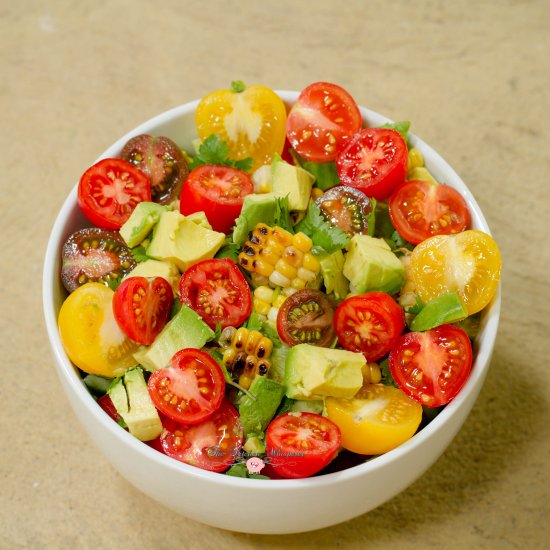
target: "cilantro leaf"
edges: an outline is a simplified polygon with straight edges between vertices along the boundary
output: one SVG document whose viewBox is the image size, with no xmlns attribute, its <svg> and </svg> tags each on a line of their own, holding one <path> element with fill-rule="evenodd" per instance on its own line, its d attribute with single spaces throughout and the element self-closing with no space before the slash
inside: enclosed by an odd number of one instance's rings
<svg viewBox="0 0 550 550">
<path fill-rule="evenodd" d="M 277 198 L 276 209 L 274 217 L 274 224 L 288 231 L 293 234 L 294 230 L 288 204 L 288 196 Z"/>
<path fill-rule="evenodd" d="M 238 259 L 239 247 L 236 243 L 233 242 L 231 236 L 227 236 L 222 246 L 216 254 L 214 258 L 228 258 L 232 259 L 236 263 L 238 263 Z"/>
<path fill-rule="evenodd" d="M 147 260 L 151 258 L 146 254 L 146 249 L 142 246 L 138 246 L 131 249 L 130 250 L 131 253 L 134 260 L 139 263 Z"/>
<path fill-rule="evenodd" d="M 295 230 L 302 232 L 309 236 L 312 240 L 314 245 L 322 248 L 329 254 L 345 247 L 348 243 L 350 239 L 349 235 L 340 229 L 329 224 L 323 217 L 319 208 L 314 202 L 311 201 L 305 218 L 296 225 Z"/>
<path fill-rule="evenodd" d="M 385 128 L 395 130 L 399 132 L 407 145 L 408 141 L 408 135 L 410 127 L 410 121 L 398 121 L 391 123 L 386 123 L 380 126 L 380 128 Z"/>
<path fill-rule="evenodd" d="M 229 153 L 229 147 L 227 142 L 221 140 L 221 136 L 212 134 L 199 145 L 197 154 L 193 159 L 189 168 L 192 170 L 197 167 L 206 164 L 223 165 L 232 167 L 244 171 L 248 171 L 252 168 L 253 162 L 253 158 L 248 158 L 237 160 L 230 158 Z"/>
<path fill-rule="evenodd" d="M 315 185 L 322 190 L 325 191 L 341 183 L 338 174 L 335 162 L 334 161 L 326 162 L 317 162 L 309 161 L 301 156 L 292 149 L 290 154 L 293 158 L 295 163 L 311 174 L 315 177 Z"/>
<path fill-rule="evenodd" d="M 388 386 L 392 386 L 398 388 L 398 386 L 390 372 L 389 363 L 387 359 L 386 359 L 379 363 L 379 365 L 381 372 L 381 383 Z"/>
</svg>

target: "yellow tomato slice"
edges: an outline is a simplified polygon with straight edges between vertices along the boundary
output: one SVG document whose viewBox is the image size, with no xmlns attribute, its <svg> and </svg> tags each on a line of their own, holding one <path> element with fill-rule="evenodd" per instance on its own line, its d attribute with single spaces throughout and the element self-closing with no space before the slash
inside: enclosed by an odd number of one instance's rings
<svg viewBox="0 0 550 550">
<path fill-rule="evenodd" d="M 325 400 L 325 406 L 329 419 L 339 426 L 342 436 L 342 445 L 345 449 L 359 454 L 372 455 L 381 454 L 393 449 L 412 437 L 418 428 L 422 417 L 422 406 L 397 388 L 380 384 L 370 384 L 362 387 L 353 399 L 334 398 L 330 397 Z"/>
<path fill-rule="evenodd" d="M 500 278 L 501 268 L 501 256 L 497 244 L 491 236 L 479 230 L 469 230 L 458 234 L 434 236 L 420 243 L 413 251 L 410 258 L 410 271 L 418 294 L 425 303 L 449 291 L 456 291 L 464 303 L 469 315 L 479 312 L 490 302 L 496 292 Z"/>
<path fill-rule="evenodd" d="M 237 159 L 251 157 L 254 161 L 253 170 L 264 164 L 270 164 L 275 153 L 282 154 L 286 132 L 286 108 L 281 98 L 270 89 L 259 85 L 245 87 L 239 82 L 235 82 L 233 90 L 220 90 L 210 93 L 201 100 L 196 110 L 196 124 L 199 137 L 203 141 L 212 134 L 220 135 L 222 140 L 228 142 L 231 157 Z"/>
<path fill-rule="evenodd" d="M 121 330 L 115 320 L 112 309 L 112 301 L 114 293 L 110 288 L 98 283 L 86 283 L 70 294 L 62 305 L 59 313 L 58 322 L 61 338 L 66 352 L 72 362 L 79 368 L 85 372 L 111 378 L 118 376 L 128 369 L 137 365 L 137 361 L 132 356 L 139 346 L 128 338 Z"/>
</svg>

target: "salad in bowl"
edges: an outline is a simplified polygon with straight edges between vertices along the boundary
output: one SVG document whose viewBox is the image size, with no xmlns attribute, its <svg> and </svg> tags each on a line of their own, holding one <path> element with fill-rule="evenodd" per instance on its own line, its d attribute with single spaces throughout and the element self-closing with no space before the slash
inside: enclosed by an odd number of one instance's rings
<svg viewBox="0 0 550 550">
<path fill-rule="evenodd" d="M 391 122 L 358 106 L 350 94 L 336 84 L 315 82 L 296 95 L 235 81 L 229 90 L 218 90 L 187 106 L 184 126 L 176 116 L 123 137 L 101 159 L 83 173 L 71 199 L 79 222 L 64 225 L 56 266 L 63 289 L 58 291 L 56 343 L 66 365 L 70 359 L 88 404 L 113 438 L 121 438 L 146 456 L 227 486 L 237 483 L 265 489 L 308 477 L 318 490 L 321 479 L 334 480 L 411 450 L 454 405 L 463 421 L 483 381 L 479 345 L 491 319 L 494 339 L 501 260 L 499 251 L 472 196 L 447 164 L 409 132 L 409 122 Z M 355 516 L 398 492 L 432 463 L 413 466 L 408 481 L 399 481 L 383 498 L 330 520 L 322 513 L 312 529 Z M 434 446 L 432 462 L 445 447 L 443 442 Z M 486 369 L 493 341 L 482 356 Z M 274 532 L 301 530 L 291 526 Z"/>
</svg>

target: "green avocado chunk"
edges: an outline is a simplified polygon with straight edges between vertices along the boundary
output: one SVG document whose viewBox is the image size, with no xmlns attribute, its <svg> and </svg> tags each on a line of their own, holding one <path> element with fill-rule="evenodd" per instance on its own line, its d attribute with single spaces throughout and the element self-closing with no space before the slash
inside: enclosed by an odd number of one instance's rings
<svg viewBox="0 0 550 550">
<path fill-rule="evenodd" d="M 363 385 L 362 367 L 367 363 L 363 354 L 339 349 L 324 348 L 307 344 L 300 344 L 291 348 L 287 355 L 285 372 L 286 396 L 298 400 L 321 400 L 328 396 L 344 398 L 352 398 Z"/>
<path fill-rule="evenodd" d="M 134 269 L 123 278 L 135 277 L 139 276 L 147 278 L 157 277 L 161 277 L 168 281 L 176 294 L 178 289 L 178 285 L 181 275 L 175 264 L 171 262 L 149 259 L 142 262 L 138 263 Z"/>
<path fill-rule="evenodd" d="M 431 329 L 446 323 L 450 323 L 462 320 L 469 315 L 457 293 L 453 291 L 449 291 L 435 298 L 425 305 L 419 313 L 415 316 L 410 325 L 410 329 L 415 332 L 424 331 Z"/>
<path fill-rule="evenodd" d="M 338 250 L 333 253 L 319 258 L 321 273 L 327 294 L 333 294 L 337 300 L 343 300 L 349 292 L 349 283 L 342 273 L 345 260 L 342 250 Z"/>
<path fill-rule="evenodd" d="M 258 223 L 275 219 L 278 206 L 277 197 L 272 193 L 265 193 L 263 194 L 252 194 L 244 196 L 243 206 L 240 214 L 236 221 L 235 227 L 233 231 L 233 240 L 237 245 L 241 245 L 247 240 L 249 232 L 253 230 Z"/>
<path fill-rule="evenodd" d="M 404 266 L 384 240 L 356 233 L 350 240 L 343 269 L 343 274 L 350 282 L 352 292 L 363 293 L 371 291 L 380 291 L 392 294 L 400 290 L 404 282 Z"/>
<path fill-rule="evenodd" d="M 281 197 L 288 196 L 288 203 L 290 211 L 304 211 L 308 208 L 312 187 L 315 180 L 314 176 L 302 168 L 288 163 L 282 159 L 279 155 L 275 155 L 271 165 L 272 185 L 272 192 L 277 196 Z"/>
<path fill-rule="evenodd" d="M 285 392 L 285 387 L 274 380 L 256 375 L 248 391 L 256 398 L 245 396 L 238 407 L 240 416 L 240 422 L 243 428 L 245 436 L 249 436 L 252 434 L 258 435 L 264 432 L 280 404 Z"/>
<path fill-rule="evenodd" d="M 128 219 L 120 229 L 120 234 L 129 247 L 134 247 L 140 244 L 148 235 L 159 221 L 162 213 L 167 211 L 167 207 L 153 202 L 145 202 L 138 203 Z"/>
<path fill-rule="evenodd" d="M 162 431 L 162 424 L 156 409 L 150 397 L 141 368 L 135 368 L 127 371 L 124 376 L 112 384 L 108 393 L 117 411 L 123 419 L 132 435 L 143 441 L 149 441 L 159 436 Z"/>
<path fill-rule="evenodd" d="M 214 332 L 205 324 L 198 314 L 186 305 L 182 305 L 179 311 L 164 328 L 149 348 L 141 348 L 136 354 L 135 359 L 146 369 L 152 372 L 168 366 L 173 355 L 178 351 L 185 348 L 195 348 L 200 349 L 214 336 Z"/>
</svg>

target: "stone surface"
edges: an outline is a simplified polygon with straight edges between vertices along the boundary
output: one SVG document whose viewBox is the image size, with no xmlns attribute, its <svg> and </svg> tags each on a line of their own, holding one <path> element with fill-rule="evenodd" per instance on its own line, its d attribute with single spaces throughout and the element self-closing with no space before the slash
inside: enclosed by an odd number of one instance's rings
<svg viewBox="0 0 550 550">
<path fill-rule="evenodd" d="M 3 234 L 0 332 L 2 341 L 0 484 L 0 547 L 5 548 L 268 548 L 544 548 L 548 542 L 550 421 L 549 412 L 550 307 L 548 302 L 550 130 L 550 6 L 546 0 L 442 1 L 187 2 L 30 0 L 0 3 L 0 134 Z M 113 140 L 155 114 L 229 84 L 233 78 L 281 89 L 299 89 L 316 80 L 332 81 L 348 89 L 358 102 L 395 119 L 411 119 L 413 131 L 437 149 L 460 174 L 479 202 L 503 253 L 503 305 L 500 329 L 491 369 L 478 401 L 459 435 L 438 462 L 408 490 L 369 514 L 333 528 L 307 534 L 277 537 L 244 535 L 216 530 L 177 516 L 136 491 L 109 466 L 78 425 L 59 384 L 50 357 L 41 306 L 41 270 L 48 235 L 58 209 L 80 175 Z"/>
</svg>

